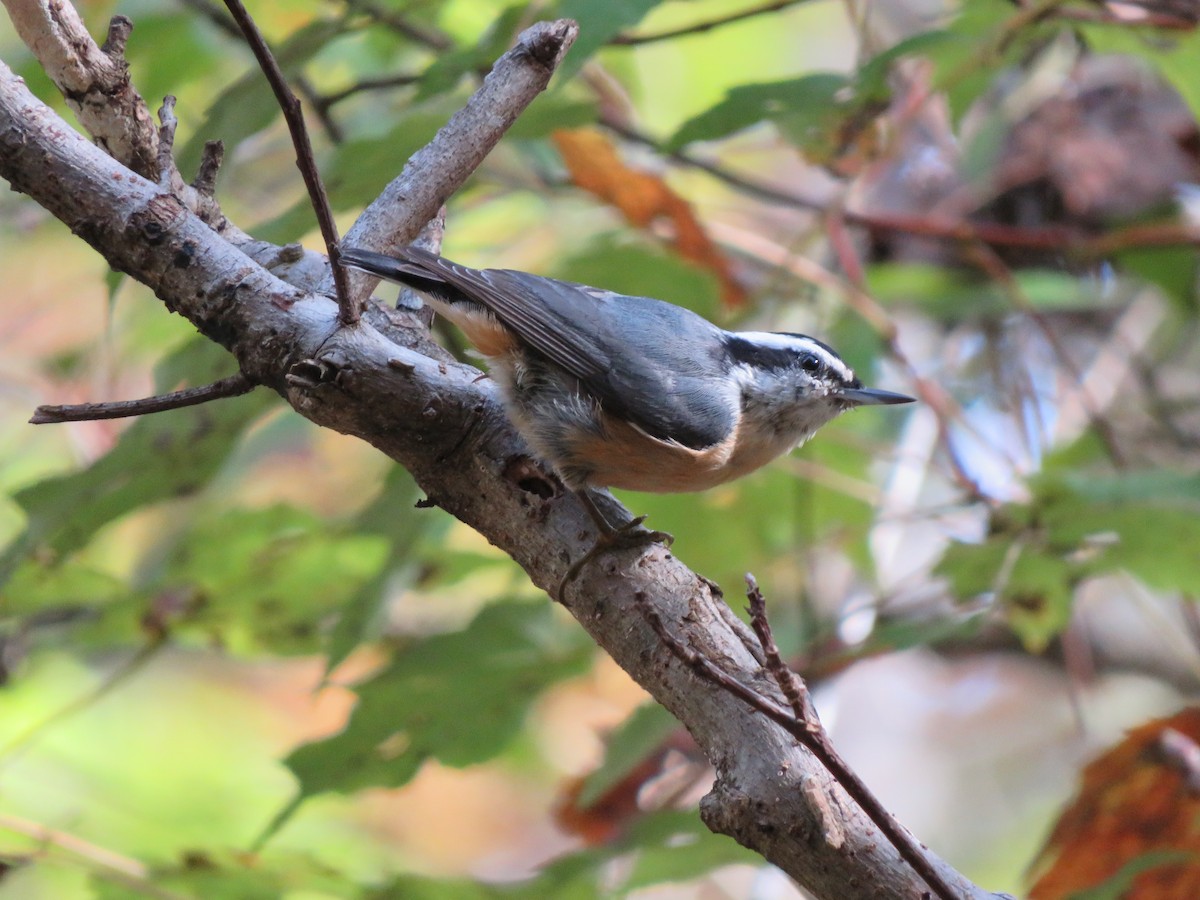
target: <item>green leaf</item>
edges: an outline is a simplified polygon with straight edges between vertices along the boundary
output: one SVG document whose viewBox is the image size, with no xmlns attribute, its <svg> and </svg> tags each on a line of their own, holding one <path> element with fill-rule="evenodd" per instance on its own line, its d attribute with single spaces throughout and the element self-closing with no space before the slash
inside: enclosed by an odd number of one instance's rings
<svg viewBox="0 0 1200 900">
<path fill-rule="evenodd" d="M 1079 472 L 1066 471 L 1054 477 L 1076 496 L 1084 500 L 1105 504 L 1146 503 L 1170 506 L 1188 506 L 1200 512 L 1200 473 L 1188 473 L 1163 469 L 1136 471 L 1123 471 L 1104 476 Z"/>
<path fill-rule="evenodd" d="M 1012 540 L 994 539 L 981 545 L 955 544 L 948 549 L 937 569 L 939 575 L 949 578 L 953 592 L 958 598 L 967 599 L 996 590 L 996 598 L 1014 631 L 1032 652 L 1038 652 L 1067 625 L 1072 607 L 1073 569 L 1067 562 L 1037 544 L 1015 544 Z"/>
<path fill-rule="evenodd" d="M 161 500 L 192 495 L 210 481 L 234 448 L 244 429 L 276 401 L 268 391 L 259 391 L 212 403 L 142 417 L 123 433 L 114 448 L 83 471 L 52 477 L 17 492 L 14 498 L 27 516 L 26 529 L 0 555 L 0 585 L 7 581 L 21 561 L 35 554 L 48 566 L 86 545 L 99 529 L 128 512 Z M 209 341 L 197 338 L 168 359 L 163 366 L 170 370 L 200 372 L 210 377 L 218 367 L 227 374 L 231 366 L 227 352 Z"/>
<path fill-rule="evenodd" d="M 223 140 L 229 148 L 266 127 L 280 115 L 278 103 L 260 68 L 255 64 L 244 75 L 223 91 L 210 106 L 203 121 L 192 138 L 178 155 L 179 168 L 184 173 L 196 171 L 204 144 L 208 140 Z M 296 31 L 282 43 L 272 48 L 277 61 L 287 77 L 292 77 L 297 69 L 319 52 L 345 28 L 341 21 L 315 20 Z"/>
<path fill-rule="evenodd" d="M 625 892 L 657 884 L 692 880 L 722 866 L 736 864 L 759 864 L 761 857 L 725 835 L 713 833 L 704 826 L 695 812 L 659 812 L 636 821 L 631 831 L 629 843 L 638 848 L 632 872 L 622 887 Z"/>
<path fill-rule="evenodd" d="M 1159 247 L 1131 248 L 1117 254 L 1116 259 L 1121 268 L 1156 286 L 1183 312 L 1194 313 L 1197 303 L 1196 287 L 1197 277 L 1197 255 L 1192 247 L 1183 246 L 1179 247 Z"/>
<path fill-rule="evenodd" d="M 647 703 L 636 709 L 605 741 L 605 756 L 602 764 L 587 777 L 578 798 L 578 805 L 586 809 L 624 778 L 662 745 L 665 739 L 681 727 L 676 719 L 657 703 Z"/>
<path fill-rule="evenodd" d="M 803 146 L 830 131 L 843 114 L 838 102 L 839 92 L 847 90 L 852 83 L 848 76 L 831 73 L 818 73 L 778 82 L 738 86 L 730 90 L 721 102 L 684 123 L 666 143 L 666 151 L 676 151 L 691 142 L 721 138 L 767 119 L 774 121 L 799 145 Z"/>
<path fill-rule="evenodd" d="M 362 206 L 374 200 L 408 158 L 427 143 L 446 122 L 456 106 L 452 98 L 445 97 L 424 105 L 407 109 L 399 115 L 397 124 L 385 136 L 347 141 L 334 149 L 322 167 L 322 175 L 332 207 L 337 211 Z M 310 201 L 306 197 L 278 217 L 254 228 L 255 237 L 275 243 L 286 243 L 294 240 L 315 228 L 315 220 Z"/>
<path fill-rule="evenodd" d="M 345 660 L 354 649 L 364 642 L 375 638 L 388 588 L 394 591 L 415 576 L 414 567 L 408 564 L 420 537 L 434 529 L 444 533 L 449 523 L 449 517 L 431 510 L 419 511 L 413 508 L 421 493 L 411 475 L 398 465 L 392 467 L 380 493 L 370 505 L 356 516 L 353 526 L 356 533 L 377 535 L 388 542 L 388 558 L 375 577 L 363 584 L 344 605 L 328 641 L 325 667 L 326 675 Z"/>
<path fill-rule="evenodd" d="M 1097 24 L 1081 24 L 1078 29 L 1093 52 L 1125 55 L 1136 58 L 1155 71 L 1178 92 L 1194 117 L 1200 117 L 1200 80 L 1197 76 L 1195 61 L 1200 53 L 1200 31 L 1174 33 L 1158 29 L 1144 31 L 1115 23 L 1111 25 Z"/>
<path fill-rule="evenodd" d="M 277 900 L 281 897 L 301 895 L 326 900 L 350 900 L 363 896 L 361 888 L 344 874 L 304 853 L 274 851 L 261 857 L 247 854 L 190 851 L 172 864 L 155 866 L 147 876 L 147 886 L 153 886 L 153 896 L 200 898 L 207 900 Z M 94 896 L 102 900 L 128 900 L 148 895 L 142 890 L 133 890 L 123 881 L 109 881 L 97 876 L 93 883 Z"/>
<path fill-rule="evenodd" d="M 482 38 L 467 47 L 441 53 L 422 75 L 415 100 L 421 102 L 454 89 L 465 75 L 489 70 L 497 58 L 508 50 L 527 13 L 526 3 L 518 3 L 503 10 L 495 17 Z"/>
<path fill-rule="evenodd" d="M 558 16 L 573 19 L 579 24 L 579 36 L 557 73 L 562 84 L 574 76 L 593 54 L 620 32 L 637 24 L 662 0 L 561 0 L 558 4 Z"/>
<path fill-rule="evenodd" d="M 555 268 L 554 277 L 586 284 L 591 284 L 626 294 L 659 298 L 688 308 L 710 318 L 720 313 L 720 290 L 716 279 L 711 273 L 649 243 L 636 243 L 623 239 L 623 232 L 602 235 L 590 243 L 584 250 L 562 262 Z"/>
<path fill-rule="evenodd" d="M 127 45 L 126 56 L 130 63 L 131 80 L 145 99 L 152 112 L 156 114 L 164 95 L 179 93 L 182 85 L 194 84 L 211 75 L 216 75 L 223 60 L 221 45 L 210 39 L 204 19 L 191 11 L 182 9 L 156 14 L 149 9 L 139 11 L 136 15 L 135 30 Z"/>
<path fill-rule="evenodd" d="M 540 94 L 521 115 L 505 135 L 508 139 L 526 140 L 545 137 L 555 130 L 576 128 L 595 122 L 597 117 L 597 105 L 594 100 L 585 98 L 569 98 L 563 91 Z"/>
<path fill-rule="evenodd" d="M 336 736 L 298 748 L 285 761 L 300 782 L 301 799 L 327 791 L 348 792 L 372 786 L 400 786 L 412 778 L 426 759 L 435 758 L 448 765 L 462 767 L 494 757 L 514 738 L 534 698 L 552 684 L 585 671 L 594 651 L 585 634 L 572 623 L 564 623 L 547 604 L 507 603 L 486 607 L 465 630 L 424 639 L 400 652 L 389 666 L 356 688 L 360 700 L 346 728 Z"/>
<path fill-rule="evenodd" d="M 339 534 L 311 513 L 280 505 L 263 509 L 231 510 L 199 523 L 179 539 L 168 561 L 162 581 L 180 593 L 191 593 L 194 610 L 186 620 L 189 625 L 202 627 L 204 635 L 219 634 L 224 645 L 240 649 L 266 647 L 278 653 L 311 652 L 317 648 L 321 621 L 349 599 L 359 585 L 381 570 L 388 549 L 384 540 L 371 535 Z"/>
</svg>

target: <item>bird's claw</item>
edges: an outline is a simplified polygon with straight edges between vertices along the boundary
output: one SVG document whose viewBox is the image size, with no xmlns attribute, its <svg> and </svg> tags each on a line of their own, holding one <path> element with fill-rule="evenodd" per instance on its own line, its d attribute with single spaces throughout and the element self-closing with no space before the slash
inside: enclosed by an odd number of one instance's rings
<svg viewBox="0 0 1200 900">
<path fill-rule="evenodd" d="M 675 536 L 666 532 L 643 528 L 642 524 L 647 517 L 643 515 L 634 518 L 615 530 L 602 532 L 593 547 L 585 554 L 573 563 L 564 575 L 556 592 L 556 599 L 562 602 L 566 588 L 579 574 L 585 566 L 602 553 L 615 549 L 629 549 L 648 544 L 656 543 L 670 548 Z"/>
</svg>

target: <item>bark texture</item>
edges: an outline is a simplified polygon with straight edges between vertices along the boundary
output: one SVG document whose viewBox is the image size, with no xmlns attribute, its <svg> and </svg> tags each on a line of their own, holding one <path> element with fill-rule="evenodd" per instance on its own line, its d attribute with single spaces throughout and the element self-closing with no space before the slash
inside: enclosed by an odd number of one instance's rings
<svg viewBox="0 0 1200 900">
<path fill-rule="evenodd" d="M 339 328 L 335 302 L 310 288 L 321 280 L 311 266 L 289 284 L 260 264 L 288 257 L 232 228 L 215 230 L 177 195 L 128 167 L 146 163 L 145 124 L 137 112 L 128 130 L 116 132 L 110 119 L 131 115 L 123 108 L 96 115 L 104 149 L 81 136 L 30 94 L 21 80 L 0 63 L 0 175 L 59 218 L 115 267 L 150 286 L 165 305 L 231 352 L 245 376 L 278 392 L 297 412 L 320 425 L 363 438 L 409 470 L 432 501 L 475 529 L 522 566 L 536 585 L 553 590 L 572 561 L 592 547 L 596 530 L 580 504 L 526 449 L 503 415 L 492 384 L 436 346 L 415 314 L 372 305 L 358 326 Z M 607 554 L 588 566 L 566 592 L 565 605 L 600 646 L 688 728 L 716 769 L 717 782 L 700 809 L 707 825 L 758 851 L 817 897 L 842 899 L 930 897 L 927 887 L 819 764 L 785 732 L 713 684 L 699 678 L 664 647 L 637 607 L 638 597 L 653 605 L 672 634 L 739 680 L 779 702 L 783 698 L 764 672 L 758 643 L 711 586 L 658 546 Z M 350 240 L 384 251 L 415 236 L 547 81 L 575 34 L 574 22 L 535 25 L 495 67 L 478 96 L 419 154 L 350 232 Z M 992 897 L 938 860 L 934 862 L 962 897 Z M 14 19 L 30 18 L 29 5 L 13 0 Z"/>
</svg>

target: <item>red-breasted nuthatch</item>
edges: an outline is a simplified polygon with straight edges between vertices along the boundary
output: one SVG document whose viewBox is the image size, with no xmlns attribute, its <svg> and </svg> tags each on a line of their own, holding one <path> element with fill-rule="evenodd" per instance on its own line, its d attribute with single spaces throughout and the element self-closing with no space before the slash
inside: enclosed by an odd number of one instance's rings
<svg viewBox="0 0 1200 900">
<path fill-rule="evenodd" d="M 511 420 L 536 454 L 553 466 L 565 485 L 578 494 L 604 534 L 617 532 L 589 497 L 588 489 L 612 487 L 651 492 L 701 491 L 746 474 L 807 441 L 822 425 L 855 406 L 909 403 L 913 397 L 865 387 L 832 348 L 802 334 L 725 331 L 686 309 L 655 299 L 631 296 L 512 270 L 472 269 L 411 246 L 394 258 L 361 249 L 342 249 L 341 263 L 413 288 L 425 296 L 433 308 L 458 326 L 488 361 Z"/>
</svg>

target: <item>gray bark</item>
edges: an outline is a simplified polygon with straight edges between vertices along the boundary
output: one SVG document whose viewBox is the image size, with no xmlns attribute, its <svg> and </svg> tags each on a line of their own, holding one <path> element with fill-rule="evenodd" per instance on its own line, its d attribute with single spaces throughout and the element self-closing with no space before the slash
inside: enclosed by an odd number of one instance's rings
<svg viewBox="0 0 1200 900">
<path fill-rule="evenodd" d="M 0 63 L 0 175 L 58 217 L 116 268 L 149 285 L 168 309 L 189 319 L 201 332 L 229 350 L 247 377 L 278 392 L 295 410 L 317 424 L 364 439 L 409 470 L 432 501 L 475 529 L 520 564 L 535 584 L 553 591 L 571 562 L 590 549 L 597 534 L 582 506 L 524 446 L 500 409 L 493 385 L 438 347 L 414 314 L 372 306 L 358 327 L 339 328 L 334 300 L 283 281 L 255 261 L 269 256 L 261 245 L 239 243 L 241 232 L 218 233 L 177 196 L 131 170 L 70 128 Z M 662 645 L 636 606 L 639 595 L 656 608 L 672 634 L 740 680 L 781 703 L 777 688 L 763 675 L 757 642 L 708 583 L 656 545 L 609 553 L 587 567 L 566 593 L 565 605 L 600 646 L 688 728 L 716 770 L 716 785 L 700 806 L 705 823 L 764 855 L 818 898 L 917 898 L 929 896 L 927 887 L 819 764 L 784 731 L 684 666 Z M 546 81 L 573 36 L 573 23 L 552 23 L 522 37 L 544 49 L 509 53 L 484 86 L 504 108 L 491 124 L 461 120 L 410 161 L 402 176 L 350 234 L 379 249 L 416 235 Z M 940 861 L 934 863 L 964 897 L 991 897 Z"/>
</svg>

